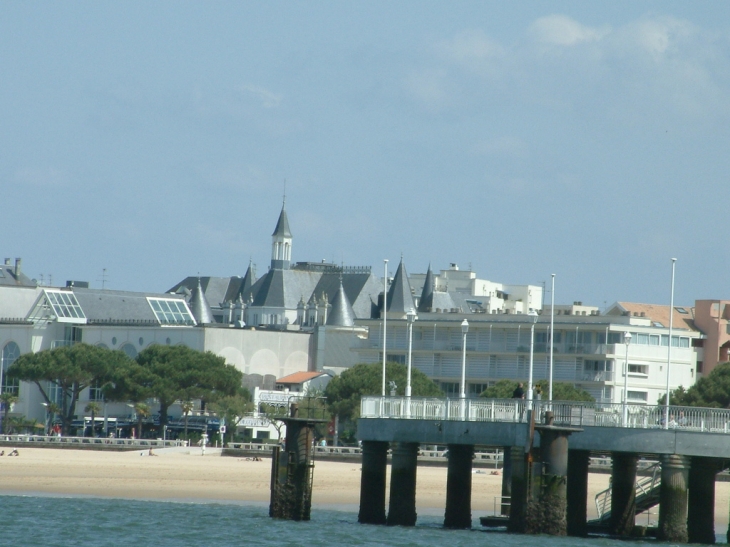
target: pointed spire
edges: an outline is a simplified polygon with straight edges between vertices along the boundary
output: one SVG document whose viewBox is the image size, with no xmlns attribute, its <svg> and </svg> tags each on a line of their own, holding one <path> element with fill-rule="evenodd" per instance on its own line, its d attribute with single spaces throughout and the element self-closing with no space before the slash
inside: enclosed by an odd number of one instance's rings
<svg viewBox="0 0 730 547">
<path fill-rule="evenodd" d="M 276 227 L 272 235 L 271 269 L 288 269 L 291 262 L 291 250 L 293 237 L 290 230 L 284 202 L 281 211 Z"/>
<path fill-rule="evenodd" d="M 430 312 L 433 308 L 434 280 L 430 262 L 429 264 L 424 283 L 421 296 L 419 301 L 418 312 Z"/>
<path fill-rule="evenodd" d="M 327 320 L 326 324 L 330 326 L 353 327 L 355 324 L 355 315 L 352 307 L 345 293 L 342 282 L 342 278 L 340 275 L 340 281 L 339 288 L 332 301 L 332 308 Z"/>
<path fill-rule="evenodd" d="M 284 201 L 277 224 L 272 236 L 278 236 L 282 237 L 291 238 L 292 236 L 289 226 L 288 217 L 285 208 L 285 201 Z"/>
<path fill-rule="evenodd" d="M 200 277 L 198 277 L 198 282 L 192 293 L 190 303 L 192 313 L 197 323 L 203 325 L 216 323 L 213 317 L 212 311 L 203 291 Z"/>
<path fill-rule="evenodd" d="M 251 258 L 249 264 L 249 265 L 240 286 L 238 293 L 238 298 L 242 299 L 243 301 L 247 300 L 248 295 L 251 294 L 251 289 L 253 285 L 256 281 L 255 273 L 255 269 L 253 265 Z"/>
<path fill-rule="evenodd" d="M 411 308 L 415 309 L 415 305 L 412 294 L 412 291 L 402 257 L 388 292 L 387 311 L 398 315 L 402 314 L 405 315 Z"/>
</svg>

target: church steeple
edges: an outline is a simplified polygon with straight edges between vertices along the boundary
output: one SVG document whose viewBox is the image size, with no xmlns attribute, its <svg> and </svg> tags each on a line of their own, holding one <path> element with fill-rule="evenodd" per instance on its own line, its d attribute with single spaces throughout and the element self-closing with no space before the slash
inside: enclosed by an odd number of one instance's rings
<svg viewBox="0 0 730 547">
<path fill-rule="evenodd" d="M 292 235 L 289 226 L 288 219 L 285 208 L 285 198 L 284 200 L 281 212 L 275 229 L 272 235 L 272 248 L 271 269 L 286 269 L 290 268 L 291 258 Z"/>
</svg>

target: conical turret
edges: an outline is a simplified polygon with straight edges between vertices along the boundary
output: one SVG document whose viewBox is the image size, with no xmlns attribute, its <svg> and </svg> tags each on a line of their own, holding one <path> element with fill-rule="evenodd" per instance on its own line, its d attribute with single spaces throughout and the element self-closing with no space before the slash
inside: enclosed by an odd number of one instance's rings
<svg viewBox="0 0 730 547">
<path fill-rule="evenodd" d="M 203 291 L 200 278 L 198 278 L 197 286 L 194 288 L 191 296 L 190 303 L 191 311 L 197 323 L 201 325 L 211 324 L 215 323 L 211 308 Z"/>
</svg>

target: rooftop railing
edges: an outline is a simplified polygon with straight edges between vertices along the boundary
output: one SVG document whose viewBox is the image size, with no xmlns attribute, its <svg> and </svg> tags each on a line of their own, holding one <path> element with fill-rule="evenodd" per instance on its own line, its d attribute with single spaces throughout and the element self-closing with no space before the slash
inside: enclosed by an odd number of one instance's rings
<svg viewBox="0 0 730 547">
<path fill-rule="evenodd" d="M 600 427 L 620 427 L 646 429 L 678 429 L 690 431 L 730 434 L 730 409 L 669 406 L 669 423 L 665 424 L 665 407 L 640 404 L 620 404 L 585 402 L 536 400 L 531 402 L 538 423 L 546 411 L 551 410 L 554 415 L 554 424 L 577 427 L 593 426 Z M 520 423 L 525 421 L 530 402 L 522 399 L 451 399 L 366 396 L 361 399 L 361 418 L 395 418 L 399 419 L 471 421 Z"/>
</svg>

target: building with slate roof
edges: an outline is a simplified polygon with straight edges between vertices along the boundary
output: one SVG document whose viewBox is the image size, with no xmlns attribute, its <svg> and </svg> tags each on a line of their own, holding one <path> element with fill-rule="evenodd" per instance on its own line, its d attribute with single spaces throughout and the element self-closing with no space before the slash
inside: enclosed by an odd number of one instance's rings
<svg viewBox="0 0 730 547">
<path fill-rule="evenodd" d="M 13 267 L 7 260 L 0 271 L 0 322 L 0 383 L 3 392 L 11 392 L 20 396 L 10 412 L 43 422 L 46 418 L 42 397 L 35 385 L 9 380 L 4 371 L 23 353 L 40 351 L 80 342 L 121 350 L 133 358 L 142 350 L 154 344 L 182 344 L 201 351 L 210 351 L 222 357 L 245 373 L 251 386 L 273 385 L 276 379 L 293 373 L 309 370 L 311 333 L 236 328 L 231 324 L 221 324 L 216 321 L 202 289 L 203 279 L 197 279 L 192 291 L 175 293 L 144 293 L 87 288 L 89 283 L 69 282 L 66 287 L 53 287 L 40 285 L 21 274 L 19 259 Z M 101 400 L 100 390 L 91 388 L 83 392 L 76 408 L 80 413 L 89 401 Z M 108 403 L 106 410 L 110 417 L 130 417 L 128 405 Z M 181 412 L 180 407 L 172 407 L 169 412 L 173 417 Z M 235 294 L 246 284 L 242 282 L 230 291 Z M 60 399 L 60 392 L 51 389 L 52 397 Z"/>
</svg>

